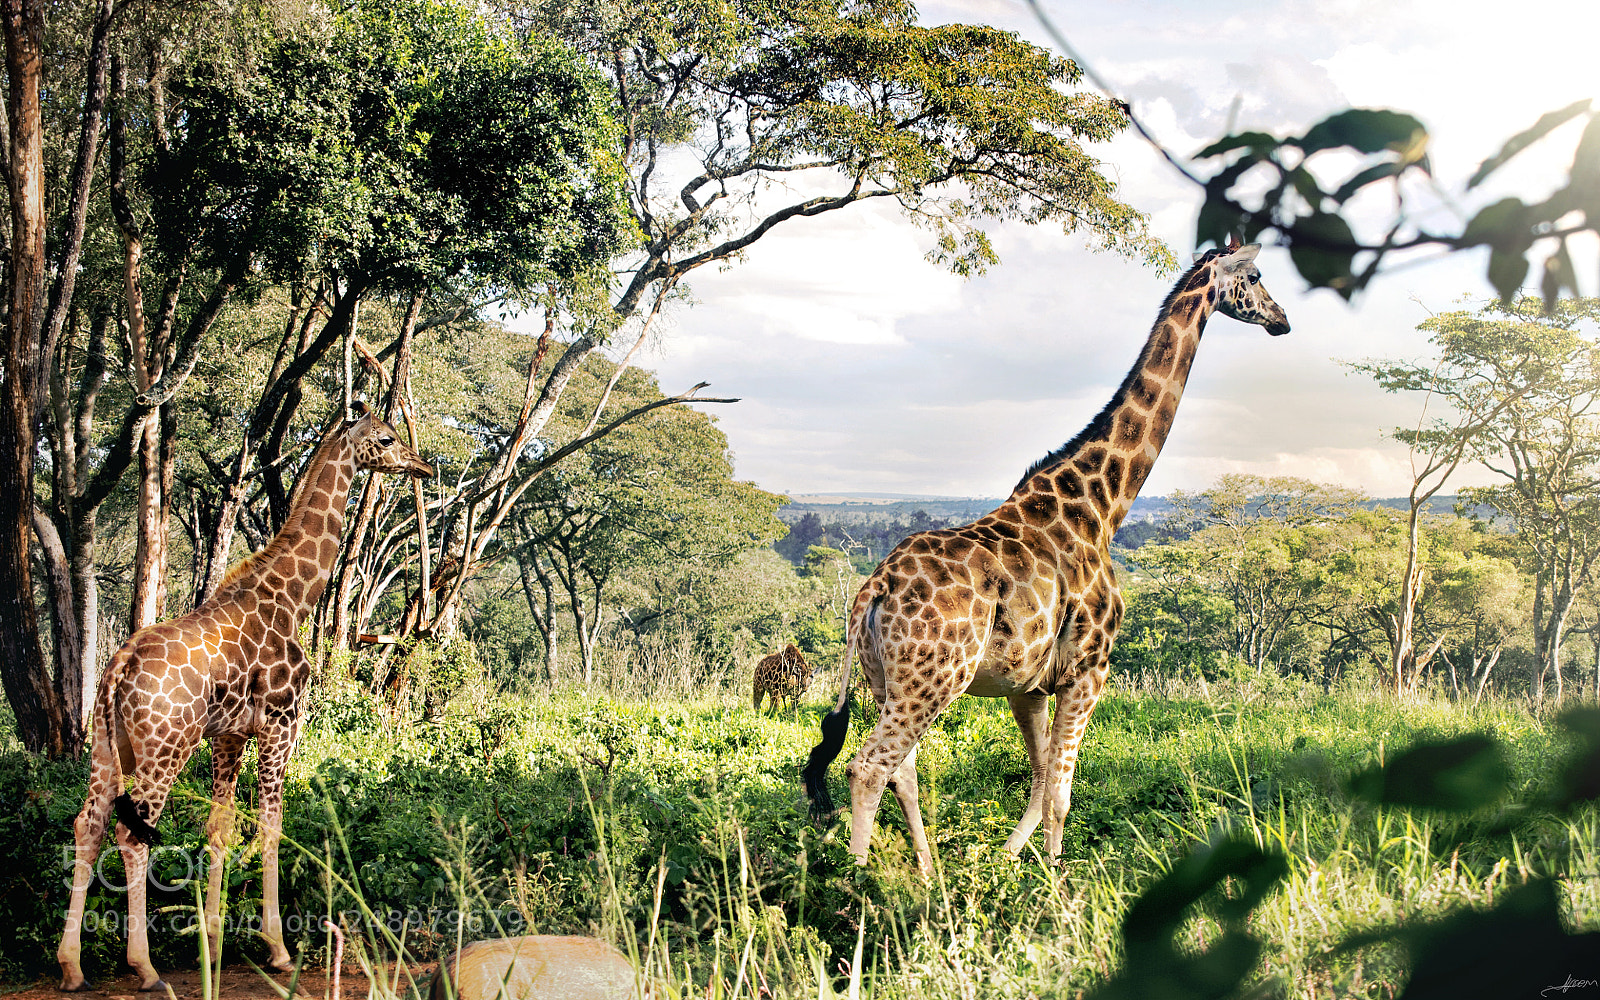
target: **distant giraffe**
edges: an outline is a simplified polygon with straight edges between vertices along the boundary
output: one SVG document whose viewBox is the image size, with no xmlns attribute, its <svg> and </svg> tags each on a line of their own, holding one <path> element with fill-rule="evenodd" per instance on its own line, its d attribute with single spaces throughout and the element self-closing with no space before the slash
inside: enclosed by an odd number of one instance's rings
<svg viewBox="0 0 1600 1000">
<path fill-rule="evenodd" d="M 791 642 L 782 652 L 769 655 L 759 661 L 754 674 L 753 687 L 753 708 L 759 711 L 764 696 L 770 695 L 771 705 L 779 708 L 785 699 L 795 706 L 810 686 L 816 673 L 808 664 L 801 651 Z"/>
<path fill-rule="evenodd" d="M 75 822 L 75 861 L 70 904 L 58 954 L 64 992 L 87 989 L 80 962 L 80 933 L 85 900 L 100 843 L 113 807 L 117 816 L 116 839 L 124 859 L 129 906 L 127 960 L 140 976 L 142 991 L 166 988 L 149 960 L 146 909 L 148 851 L 170 787 L 202 738 L 212 739 L 213 806 L 207 826 L 209 866 L 205 924 L 214 956 L 220 929 L 221 857 L 232 835 L 235 786 L 246 742 L 253 735 L 258 742 L 263 876 L 262 936 L 270 949 L 269 964 L 282 972 L 293 968 L 282 938 L 278 899 L 278 859 L 285 771 L 297 737 L 309 664 L 296 639 L 299 625 L 321 596 L 337 556 L 350 484 L 357 468 L 429 477 L 434 469 L 397 438 L 395 429 L 356 403 L 357 419 L 342 422 L 324 437 L 299 480 L 284 527 L 268 545 L 231 570 L 212 598 L 187 615 L 138 630 L 113 656 L 100 683 L 95 710 L 92 768 L 86 804 Z"/>
<path fill-rule="evenodd" d="M 824 775 L 844 744 L 848 727 L 850 675 L 858 652 L 881 716 L 847 770 L 851 791 L 851 853 L 865 864 L 875 815 L 886 786 L 901 803 L 921 868 L 931 870 L 931 855 L 919 810 L 915 760 L 918 741 L 940 713 L 961 693 L 1008 699 L 1033 768 L 1029 806 L 1004 846 L 1015 855 L 1044 818 L 1049 855 L 1059 854 L 1078 750 L 1092 711 L 1105 688 L 1109 653 L 1124 609 L 1107 546 L 1147 477 L 1169 431 L 1206 322 L 1214 310 L 1280 335 L 1290 330 L 1284 313 L 1262 286 L 1254 260 L 1260 245 L 1233 245 L 1199 255 L 1165 300 L 1143 350 L 1110 402 L 1075 438 L 1031 467 L 1005 503 L 970 526 L 915 533 L 896 546 L 862 587 L 852 607 L 837 706 L 822 720 L 823 741 L 813 750 L 802 775 L 816 814 L 832 812 Z M 1047 699 L 1056 694 L 1054 724 L 1047 727 Z"/>
</svg>

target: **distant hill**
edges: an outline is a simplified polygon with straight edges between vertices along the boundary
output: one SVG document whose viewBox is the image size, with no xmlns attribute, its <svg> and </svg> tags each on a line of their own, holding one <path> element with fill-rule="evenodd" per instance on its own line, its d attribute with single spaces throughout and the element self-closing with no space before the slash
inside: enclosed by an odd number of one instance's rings
<svg viewBox="0 0 1600 1000">
<path fill-rule="evenodd" d="M 847 550 L 857 565 L 869 570 L 901 540 L 914 532 L 967 524 L 997 507 L 1003 498 L 855 492 L 838 493 L 790 494 L 790 502 L 776 513 L 790 528 L 790 535 L 774 543 L 775 549 L 798 566 L 812 545 Z M 1131 550 L 1161 533 L 1156 526 L 1174 512 L 1175 506 L 1168 496 L 1137 496 L 1114 544 Z M 1427 509 L 1434 514 L 1453 514 L 1457 496 L 1434 496 Z M 1406 509 L 1407 498 L 1380 498 L 1369 501 L 1367 506 Z"/>
<path fill-rule="evenodd" d="M 870 493 L 845 493 L 841 494 L 790 494 L 790 503 L 779 510 L 777 516 L 786 523 L 796 523 L 809 513 L 814 513 L 826 520 L 846 524 L 883 520 L 906 519 L 919 510 L 932 517 L 965 524 L 992 510 L 1002 502 L 1002 498 L 986 498 Z"/>
</svg>

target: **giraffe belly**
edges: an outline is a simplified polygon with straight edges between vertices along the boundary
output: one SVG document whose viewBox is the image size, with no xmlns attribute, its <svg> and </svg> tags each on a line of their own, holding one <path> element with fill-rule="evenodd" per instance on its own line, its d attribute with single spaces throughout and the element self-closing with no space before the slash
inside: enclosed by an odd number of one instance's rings
<svg viewBox="0 0 1600 1000">
<path fill-rule="evenodd" d="M 1050 580 L 1040 578 L 1033 587 L 1019 589 L 1010 601 L 996 606 L 992 616 L 988 641 L 966 692 L 983 697 L 1004 697 L 1043 690 L 1048 691 L 1064 646 L 1071 646 L 1073 629 L 1070 621 L 1064 628 L 1058 624 L 1058 607 Z"/>
<path fill-rule="evenodd" d="M 1018 679 L 1008 672 L 993 672 L 980 670 L 966 689 L 966 694 L 982 697 L 1006 697 L 1027 692 L 1030 688 L 1026 682 Z"/>
<path fill-rule="evenodd" d="M 208 704 L 207 721 L 204 735 L 208 738 L 221 735 L 250 735 L 254 734 L 257 713 L 251 704 L 251 700 L 242 685 L 223 686 L 216 685 Z"/>
<path fill-rule="evenodd" d="M 979 666 L 967 688 L 965 693 L 981 697 L 1008 697 L 1019 694 L 1040 691 L 1049 691 L 1048 681 L 1054 673 L 1051 669 L 1053 657 L 1047 654 L 1034 662 L 1026 661 L 1012 665 L 1007 661 Z"/>
</svg>

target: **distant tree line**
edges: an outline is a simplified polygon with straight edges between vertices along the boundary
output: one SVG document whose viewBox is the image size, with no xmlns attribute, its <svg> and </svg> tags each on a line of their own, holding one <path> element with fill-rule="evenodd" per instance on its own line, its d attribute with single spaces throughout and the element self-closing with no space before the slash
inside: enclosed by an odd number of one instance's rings
<svg viewBox="0 0 1600 1000">
<path fill-rule="evenodd" d="M 1202 493 L 1172 497 L 1177 510 L 1141 544 L 1126 551 L 1128 610 L 1115 656 L 1126 670 L 1244 670 L 1302 674 L 1330 685 L 1349 669 L 1374 670 L 1387 688 L 1401 694 L 1431 684 L 1462 698 L 1478 698 L 1491 685 L 1558 702 L 1574 690 L 1600 698 L 1600 380 L 1600 346 L 1594 341 L 1600 299 L 1562 299 L 1549 304 L 1525 299 L 1443 314 L 1426 321 L 1439 357 L 1417 361 L 1366 361 L 1351 365 L 1390 391 L 1417 393 L 1427 415 L 1392 435 L 1412 448 L 1415 483 L 1404 508 L 1379 505 L 1354 490 L 1293 479 L 1227 476 Z M 1440 514 L 1433 502 L 1444 483 L 1464 463 L 1475 463 L 1500 477 L 1492 486 L 1463 489 L 1456 514 Z"/>
</svg>

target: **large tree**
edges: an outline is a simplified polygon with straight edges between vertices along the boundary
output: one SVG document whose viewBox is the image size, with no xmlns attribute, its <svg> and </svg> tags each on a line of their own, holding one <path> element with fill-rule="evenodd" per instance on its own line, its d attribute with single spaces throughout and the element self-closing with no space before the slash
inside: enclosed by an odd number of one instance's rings
<svg viewBox="0 0 1600 1000">
<path fill-rule="evenodd" d="M 608 80 L 617 124 L 615 161 L 624 173 L 627 209 L 641 240 L 637 248 L 612 260 L 616 280 L 609 289 L 591 289 L 565 327 L 568 342 L 548 371 L 529 378 L 524 419 L 494 449 L 502 459 L 474 470 L 455 495 L 455 529 L 446 554 L 462 579 L 419 624 L 420 631 L 447 630 L 461 592 L 513 503 L 541 472 L 506 459 L 542 435 L 564 388 L 592 352 L 616 343 L 627 366 L 651 330 L 654 320 L 696 268 L 732 262 L 778 225 L 885 199 L 937 235 L 932 258 L 966 275 L 996 260 L 982 226 L 1006 220 L 1057 224 L 1106 247 L 1170 267 L 1172 256 L 1146 231 L 1144 216 L 1116 199 L 1115 186 L 1084 146 L 1114 137 L 1127 123 L 1120 105 L 1077 91 L 1078 68 L 1008 34 L 985 26 L 921 27 L 909 3 L 857 4 L 795 0 L 775 4 L 698 0 L 688 3 L 511 3 L 502 9 L 530 37 L 558 36 L 571 44 Z"/>
<path fill-rule="evenodd" d="M 1462 464 L 1477 455 L 1493 424 L 1531 393 L 1555 391 L 1567 373 L 1559 359 L 1540 338 L 1505 336 L 1458 313 L 1428 319 L 1419 328 L 1431 332 L 1440 357 L 1425 363 L 1399 360 L 1367 360 L 1349 367 L 1372 377 L 1385 391 L 1422 393 L 1422 412 L 1415 426 L 1392 429 L 1391 436 L 1410 446 L 1412 481 L 1409 492 L 1405 563 L 1393 616 L 1389 673 L 1396 695 L 1415 682 L 1426 663 L 1418 657 L 1415 638 L 1417 611 L 1423 588 L 1424 557 L 1421 543 L 1423 515 L 1433 497 L 1446 485 Z"/>
<path fill-rule="evenodd" d="M 1440 331 L 1453 350 L 1465 351 L 1481 368 L 1498 373 L 1510 360 L 1532 354 L 1557 374 L 1517 398 L 1486 426 L 1476 445 L 1479 461 L 1504 478 L 1502 484 L 1463 491 L 1471 500 L 1488 505 L 1515 524 L 1518 538 L 1528 553 L 1534 582 L 1532 612 L 1535 662 L 1534 697 L 1542 702 L 1547 678 L 1555 680 L 1557 699 L 1565 692 L 1560 653 L 1567 620 L 1579 591 L 1593 579 L 1600 564 L 1600 346 L 1581 333 L 1579 328 L 1600 318 L 1600 299 L 1562 299 L 1546 314 L 1537 300 L 1523 298 L 1509 305 L 1494 305 L 1477 314 L 1455 313 L 1439 318 Z"/>
<path fill-rule="evenodd" d="M 1536 673 L 1532 680 L 1536 698 L 1542 698 L 1545 677 L 1553 677 L 1559 693 L 1563 685 L 1559 654 L 1566 622 L 1578 592 L 1593 578 L 1600 552 L 1600 348 L 1581 331 L 1600 314 L 1600 301 L 1589 299 L 1520 299 L 1471 311 L 1454 311 L 1429 318 L 1420 328 L 1431 332 L 1438 356 L 1420 362 L 1376 361 L 1358 365 L 1388 390 L 1422 392 L 1436 416 L 1392 433 L 1427 457 L 1414 494 L 1412 556 L 1402 580 L 1401 617 L 1415 598 L 1421 570 L 1415 547 L 1416 498 L 1437 489 L 1462 458 L 1473 459 L 1503 477 L 1503 484 L 1462 491 L 1473 501 L 1487 505 L 1514 523 L 1533 578 L 1532 619 Z M 1414 667 L 1415 645 L 1405 636 L 1390 665 L 1397 687 Z"/>
<path fill-rule="evenodd" d="M 521 543 L 514 555 L 540 584 L 536 590 L 523 575 L 530 610 L 549 644 L 554 630 L 548 616 L 554 596 L 563 597 L 570 612 L 586 682 L 592 680 L 596 640 L 617 579 L 633 569 L 691 562 L 720 569 L 743 550 L 767 545 L 784 530 L 773 514 L 783 499 L 735 479 L 725 437 L 708 416 L 683 408 L 662 408 L 553 466 L 528 492 L 518 516 Z M 585 365 L 586 385 L 568 397 L 564 415 L 575 433 L 584 423 L 593 398 L 604 389 L 615 366 L 593 359 Z M 652 378 L 633 371 L 617 383 L 612 395 L 616 407 L 633 407 L 662 397 Z"/>
<path fill-rule="evenodd" d="M 218 449 L 207 513 L 191 534 L 213 542 L 197 596 L 222 574 L 241 507 L 258 484 L 269 527 L 282 517 L 299 434 L 323 415 L 297 419 L 306 379 L 338 343 L 352 344 L 363 298 L 438 301 L 449 317 L 463 315 L 483 293 L 526 300 L 604 280 L 605 262 L 632 239 L 615 172 L 604 82 L 556 42 L 513 36 L 465 5 L 402 2 L 294 12 L 292 25 L 248 12 L 177 32 L 155 15 L 115 21 L 125 5 L 86 8 L 85 60 L 39 66 L 40 37 L 70 51 L 77 10 L 20 5 L 6 25 L 13 47 L 13 155 L 8 158 L 14 238 L 7 372 L 19 372 L 9 418 L 0 418 L 6 470 L 21 477 L 7 498 L 0 570 L 16 608 L 0 624 L 5 683 L 26 745 L 60 754 L 80 747 L 96 648 L 95 513 L 131 467 L 139 471 L 130 623 L 136 627 L 163 613 L 181 398 L 228 308 L 278 287 L 289 309 L 264 349 L 277 355 L 234 428 L 234 455 Z M 30 527 L 46 572 L 56 668 L 47 664 L 28 577 Z M 44 425 L 48 494 L 30 511 L 35 428 Z M 67 184 L 60 198 L 34 192 L 52 150 Z M 381 352 L 403 368 L 404 351 L 393 343 Z"/>
<path fill-rule="evenodd" d="M 1214 486 L 1195 494 L 1177 492 L 1175 521 L 1194 532 L 1178 542 L 1142 546 L 1136 558 L 1171 577 L 1186 576 L 1232 605 L 1233 653 L 1258 671 L 1274 659 L 1293 632 L 1315 616 L 1320 595 L 1310 554 L 1324 541 L 1314 529 L 1329 520 L 1347 515 L 1362 496 L 1358 491 L 1289 477 L 1261 477 L 1235 474 L 1222 476 Z"/>
</svg>

